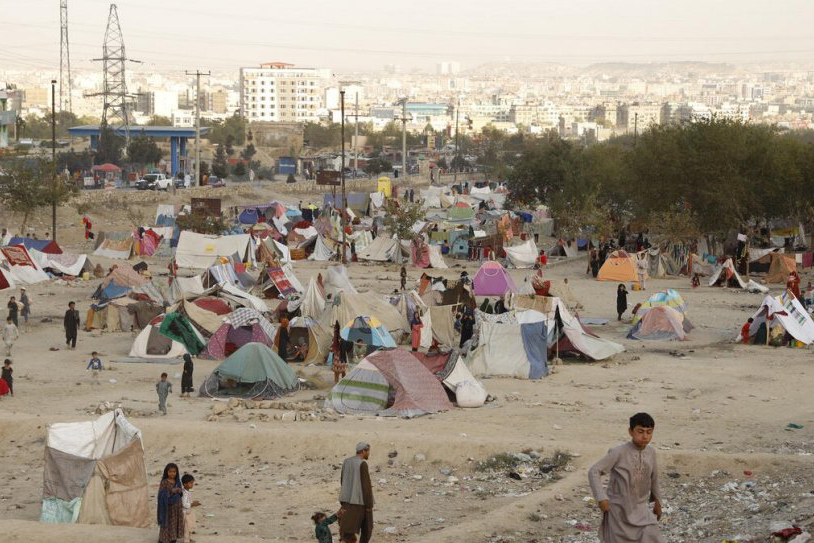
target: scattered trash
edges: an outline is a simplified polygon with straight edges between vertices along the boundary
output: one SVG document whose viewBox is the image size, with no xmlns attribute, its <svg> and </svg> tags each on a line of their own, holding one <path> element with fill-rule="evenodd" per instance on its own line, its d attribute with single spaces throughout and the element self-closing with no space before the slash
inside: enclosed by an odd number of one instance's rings
<svg viewBox="0 0 814 543">
<path fill-rule="evenodd" d="M 787 427 L 785 428 L 788 430 L 792 430 L 792 429 L 796 430 L 798 429 L 802 429 L 805 427 L 801 424 L 795 423 L 788 423 Z"/>
</svg>

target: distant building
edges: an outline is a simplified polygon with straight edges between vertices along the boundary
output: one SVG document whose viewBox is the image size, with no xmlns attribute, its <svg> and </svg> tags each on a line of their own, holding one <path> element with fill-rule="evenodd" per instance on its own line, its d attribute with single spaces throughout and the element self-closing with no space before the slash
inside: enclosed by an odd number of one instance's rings
<svg viewBox="0 0 814 543">
<path fill-rule="evenodd" d="M 150 116 L 159 116 L 170 117 L 173 111 L 179 108 L 179 94 L 173 91 L 144 91 L 139 88 L 136 101 L 136 110 Z"/>
<path fill-rule="evenodd" d="M 279 63 L 266 63 L 257 68 L 240 68 L 240 112 L 249 122 L 258 121 L 291 122 L 319 121 L 319 111 L 323 106 L 324 92 L 330 81 L 331 73 L 329 69 L 305 68 L 298 68 L 291 64 Z"/>
<path fill-rule="evenodd" d="M 224 114 L 228 113 L 228 108 L 229 96 L 226 90 L 221 89 L 211 93 L 210 95 L 211 105 L 209 109 L 214 113 L 219 114 Z"/>
<path fill-rule="evenodd" d="M 436 73 L 439 75 L 454 75 L 460 72 L 460 64 L 457 62 L 445 61 L 436 64 Z"/>
<path fill-rule="evenodd" d="M 662 104 L 648 104 L 635 102 L 630 104 L 622 104 L 617 108 L 616 121 L 617 127 L 623 132 L 633 133 L 635 131 L 641 132 L 651 126 L 657 125 L 661 124 Z"/>
<path fill-rule="evenodd" d="M 50 107 L 50 88 L 46 87 L 29 87 L 24 90 L 24 102 L 23 106 L 26 108 L 39 107 Z"/>
<path fill-rule="evenodd" d="M 8 147 L 9 143 L 9 137 L 11 130 L 15 128 L 16 124 L 16 112 L 10 109 L 9 98 L 8 92 L 4 90 L 0 90 L 0 148 Z"/>
</svg>

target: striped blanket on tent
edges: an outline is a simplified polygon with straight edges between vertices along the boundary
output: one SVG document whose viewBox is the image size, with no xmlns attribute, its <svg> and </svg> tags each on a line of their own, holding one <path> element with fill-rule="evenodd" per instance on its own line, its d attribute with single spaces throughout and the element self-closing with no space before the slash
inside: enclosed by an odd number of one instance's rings
<svg viewBox="0 0 814 543">
<path fill-rule="evenodd" d="M 386 408 L 388 401 L 390 386 L 388 382 L 378 369 L 366 360 L 363 360 L 344 378 L 333 388 L 327 400 L 340 412 L 372 412 L 376 413 Z"/>
</svg>

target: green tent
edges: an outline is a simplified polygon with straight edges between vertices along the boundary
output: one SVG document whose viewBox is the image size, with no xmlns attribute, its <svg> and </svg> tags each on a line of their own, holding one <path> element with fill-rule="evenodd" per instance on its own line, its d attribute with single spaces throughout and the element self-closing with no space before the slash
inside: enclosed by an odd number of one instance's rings
<svg viewBox="0 0 814 543">
<path fill-rule="evenodd" d="M 189 353 L 196 356 L 202 351 L 205 346 L 200 337 L 186 318 L 176 311 L 165 315 L 159 329 L 161 334 L 170 339 L 178 342 L 184 345 Z"/>
<path fill-rule="evenodd" d="M 273 351 L 263 343 L 249 342 L 239 349 L 221 363 L 203 383 L 200 390 L 200 396 L 217 397 L 231 397 L 271 399 L 295 391 L 299 388 L 299 381 L 293 370 Z"/>
</svg>

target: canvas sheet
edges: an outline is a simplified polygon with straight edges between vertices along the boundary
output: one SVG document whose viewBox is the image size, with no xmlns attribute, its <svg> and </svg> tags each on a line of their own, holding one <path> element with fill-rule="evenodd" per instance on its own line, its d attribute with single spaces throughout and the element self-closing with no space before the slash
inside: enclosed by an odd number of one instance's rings
<svg viewBox="0 0 814 543">
<path fill-rule="evenodd" d="M 79 255 L 71 253 L 53 254 L 40 253 L 33 250 L 29 252 L 33 258 L 37 258 L 41 268 L 51 268 L 55 271 L 67 275 L 77 277 L 81 275 L 84 270 L 87 257 L 85 254 Z"/>
<path fill-rule="evenodd" d="M 380 235 L 371 243 L 360 252 L 357 245 L 357 253 L 359 260 L 383 262 L 394 262 L 402 256 L 402 249 L 397 241 L 384 235 Z"/>
<path fill-rule="evenodd" d="M 448 266 L 444 260 L 442 255 L 440 246 L 436 245 L 428 245 L 429 253 L 429 261 L 430 267 L 437 269 L 448 269 Z"/>
<path fill-rule="evenodd" d="M 96 459 L 121 449 L 136 437 L 140 438 L 140 431 L 124 417 L 121 410 L 117 409 L 102 415 L 93 421 L 88 421 L 69 423 L 54 423 L 48 427 L 46 446 L 75 456 Z"/>
<path fill-rule="evenodd" d="M 288 297 L 298 293 L 297 291 L 291 283 L 283 269 L 279 267 L 267 267 L 266 271 L 271 281 L 272 281 L 282 297 Z"/>
<path fill-rule="evenodd" d="M 172 299 L 176 301 L 188 296 L 200 295 L 204 294 L 206 290 L 203 285 L 202 279 L 199 275 L 192 277 L 177 277 L 174 279 L 170 289 Z"/>
<path fill-rule="evenodd" d="M 51 447 L 46 447 L 43 474 L 43 498 L 58 498 L 67 502 L 82 497 L 85 488 L 94 470 L 96 463 L 95 459 L 82 457 L 63 452 Z"/>
<path fill-rule="evenodd" d="M 324 284 L 326 297 L 328 295 L 334 296 L 342 291 L 357 293 L 355 288 L 349 278 L 347 270 L 345 266 L 339 265 L 331 266 L 327 269 Z"/>
<path fill-rule="evenodd" d="M 111 524 L 145 528 L 150 527 L 153 520 L 152 516 L 153 508 L 149 500 L 147 484 L 147 476 L 141 440 L 135 439 L 116 454 L 101 459 L 98 464 L 98 470 L 101 474 L 105 482 L 105 503 Z"/>
<path fill-rule="evenodd" d="M 300 305 L 300 312 L 303 317 L 313 319 L 317 319 L 324 312 L 325 306 L 325 295 L 324 290 L 319 284 L 315 277 L 311 277 L 307 288 Z"/>
<path fill-rule="evenodd" d="M 308 256 L 308 260 L 317 261 L 328 261 L 335 257 L 336 252 L 327 245 L 322 235 L 319 235 L 315 243 L 312 253 Z"/>
<path fill-rule="evenodd" d="M 759 327 L 766 319 L 766 315 L 762 314 L 765 308 L 769 315 L 773 315 L 794 338 L 807 345 L 814 343 L 814 322 L 811 317 L 796 298 L 787 291 L 776 297 L 766 296 L 757 312 L 753 317 L 754 320 L 750 328 L 750 336 L 756 334 Z"/>
<path fill-rule="evenodd" d="M 545 323 L 527 323 L 520 325 L 524 351 L 529 362 L 530 367 L 528 379 L 539 379 L 548 375 L 547 358 L 547 333 Z"/>
<path fill-rule="evenodd" d="M 133 253 L 133 241 L 132 237 L 120 240 L 110 239 L 105 239 L 93 253 L 96 256 L 114 259 L 120 259 L 125 260 L 130 258 Z"/>
<path fill-rule="evenodd" d="M 245 234 L 218 236 L 210 236 L 187 231 L 182 231 L 179 238 L 175 256 L 177 266 L 184 268 L 207 268 L 213 264 L 218 257 L 230 257 L 236 253 L 242 260 L 247 255 L 250 241 L 250 234 Z"/>
<path fill-rule="evenodd" d="M 429 314 L 431 318 L 431 323 L 433 336 L 440 346 L 453 347 L 457 347 L 459 343 L 454 325 L 455 318 L 453 312 L 459 306 L 451 305 L 446 306 L 434 306 L 429 308 Z"/>
<path fill-rule="evenodd" d="M 504 324 L 481 321 L 480 326 L 480 334 L 478 346 L 469 356 L 467 360 L 467 365 L 474 375 L 491 376 L 504 376 L 525 379 L 530 379 L 531 367 L 525 351 L 518 346 L 523 345 L 522 328 L 516 324 Z"/>
<path fill-rule="evenodd" d="M 221 286 L 221 296 L 226 299 L 229 299 L 243 306 L 252 308 L 262 313 L 268 312 L 269 308 L 265 301 L 244 291 L 241 290 L 233 285 L 226 283 Z"/>
<path fill-rule="evenodd" d="M 378 413 L 382 416 L 391 416 L 412 417 L 449 410 L 453 407 L 448 398 L 441 384 L 433 374 L 420 362 L 407 351 L 399 349 L 377 351 L 368 356 L 365 360 L 375 366 L 387 380 L 394 392 L 393 406 Z"/>
<path fill-rule="evenodd" d="M 532 268 L 535 265 L 539 251 L 538 251 L 533 239 L 529 239 L 521 244 L 513 247 L 504 247 L 508 258 L 514 267 L 520 269 Z"/>
</svg>

